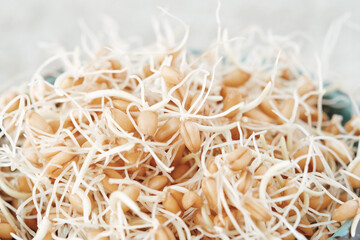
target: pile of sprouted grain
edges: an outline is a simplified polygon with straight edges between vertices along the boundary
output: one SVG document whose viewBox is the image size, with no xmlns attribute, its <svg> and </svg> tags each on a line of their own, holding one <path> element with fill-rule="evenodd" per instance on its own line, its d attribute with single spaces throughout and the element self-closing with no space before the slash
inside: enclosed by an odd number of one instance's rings
<svg viewBox="0 0 360 240">
<path fill-rule="evenodd" d="M 131 51 L 111 46 L 98 49 L 85 64 L 77 51 L 70 54 L 61 54 L 44 64 L 27 86 L 4 94 L 1 101 L 0 196 L 0 239 L 86 239 L 90 240 L 139 239 L 171 240 L 177 239 L 326 239 L 339 229 L 344 220 L 353 218 L 352 234 L 359 220 L 359 199 L 353 188 L 360 188 L 360 158 L 355 157 L 354 147 L 360 133 L 359 117 L 355 117 L 343 127 L 340 116 L 329 117 L 322 110 L 322 97 L 329 89 L 324 89 L 321 75 L 310 74 L 299 60 L 300 49 L 293 39 L 268 37 L 257 29 L 250 29 L 239 39 L 228 39 L 225 31 L 216 44 L 198 54 L 187 51 L 185 44 L 188 30 L 178 46 L 162 37 L 152 46 Z M 54 84 L 47 83 L 42 76 L 49 62 L 63 59 L 63 73 L 58 76 Z"/>
</svg>

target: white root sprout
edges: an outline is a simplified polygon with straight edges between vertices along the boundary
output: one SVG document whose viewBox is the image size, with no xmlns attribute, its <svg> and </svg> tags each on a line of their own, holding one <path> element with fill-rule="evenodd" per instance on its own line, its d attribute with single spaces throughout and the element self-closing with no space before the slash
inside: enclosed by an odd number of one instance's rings
<svg viewBox="0 0 360 240">
<path fill-rule="evenodd" d="M 91 49 L 100 44 L 88 30 L 89 39 L 83 38 L 83 50 L 91 59 L 85 62 L 80 50 L 58 54 L 42 64 L 30 82 L 19 88 L 3 95 L 0 104 L 1 145 L 0 150 L 0 222 L 9 223 L 15 239 L 172 239 L 284 239 L 291 236 L 298 239 L 330 237 L 342 225 L 331 218 L 335 209 L 349 200 L 358 198 L 353 188 L 360 182 L 359 158 L 354 152 L 358 138 L 355 131 L 348 132 L 339 124 L 342 119 L 335 115 L 332 119 L 322 110 L 323 95 L 331 89 L 323 86 L 321 63 L 316 75 L 304 67 L 300 60 L 301 49 L 294 36 L 278 37 L 255 28 L 246 29 L 240 37 L 229 39 L 228 31 L 222 31 L 219 18 L 219 35 L 216 43 L 198 54 L 184 48 L 190 31 L 182 21 L 184 32 L 179 44 L 175 44 L 176 37 L 167 23 L 156 25 L 157 42 L 153 45 L 131 50 L 122 42 L 113 42 L 107 47 Z M 60 60 L 64 62 L 63 71 L 52 85 L 44 81 L 47 65 Z M 360 218 L 357 213 L 351 229 L 353 235 Z M 149 119 L 139 120 L 140 112 L 148 111 Z M 147 126 L 153 130 L 153 135 L 140 130 Z M 325 49 L 333 47 L 331 41 Z"/>
</svg>

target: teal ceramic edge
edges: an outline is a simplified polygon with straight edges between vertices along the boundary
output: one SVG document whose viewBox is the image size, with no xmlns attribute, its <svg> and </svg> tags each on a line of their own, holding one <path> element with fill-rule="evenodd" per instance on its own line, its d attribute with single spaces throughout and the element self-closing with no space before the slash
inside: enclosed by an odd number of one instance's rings
<svg viewBox="0 0 360 240">
<path fill-rule="evenodd" d="M 332 91 L 324 96 L 323 99 L 326 100 L 332 100 L 331 104 L 329 105 L 323 105 L 323 111 L 327 113 L 328 114 L 330 118 L 335 114 L 340 115 L 343 117 L 342 123 L 343 125 L 352 118 L 352 104 L 348 96 L 344 93 L 340 91 Z"/>
<path fill-rule="evenodd" d="M 323 105 L 323 111 L 327 113 L 330 118 L 335 114 L 340 115 L 343 117 L 342 122 L 343 125 L 348 121 L 350 120 L 352 116 L 352 112 L 353 108 L 352 103 L 349 97 L 344 93 L 340 91 L 336 90 L 328 93 L 322 98 L 325 100 L 334 100 L 328 105 Z M 349 235 L 350 230 L 352 222 L 352 219 L 350 219 L 346 221 L 330 239 L 330 240 L 334 240 L 339 237 L 344 237 Z"/>
<path fill-rule="evenodd" d="M 352 220 L 347 220 L 341 227 L 329 240 L 334 240 L 338 237 L 343 237 L 348 235 L 350 231 L 351 223 L 352 225 Z"/>
<path fill-rule="evenodd" d="M 49 82 L 50 84 L 54 84 L 56 80 L 56 77 L 54 76 L 45 76 L 45 81 Z"/>
</svg>

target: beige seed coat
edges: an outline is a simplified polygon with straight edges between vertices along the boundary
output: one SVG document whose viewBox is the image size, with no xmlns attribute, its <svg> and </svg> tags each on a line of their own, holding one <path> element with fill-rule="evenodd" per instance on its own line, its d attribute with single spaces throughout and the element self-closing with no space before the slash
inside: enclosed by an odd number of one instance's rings
<svg viewBox="0 0 360 240">
<path fill-rule="evenodd" d="M 250 78 L 251 76 L 250 74 L 240 69 L 236 69 L 231 72 L 225 75 L 224 74 L 223 81 L 224 85 L 230 87 L 238 87 L 245 84 Z"/>
<path fill-rule="evenodd" d="M 253 158 L 253 157 L 250 150 L 245 147 L 240 147 L 228 154 L 226 160 L 231 170 L 232 169 L 234 171 L 244 170 L 251 162 Z"/>
<path fill-rule="evenodd" d="M 156 112 L 150 111 L 143 111 L 142 113 L 141 111 L 138 117 L 137 122 L 140 132 L 144 134 L 144 135 L 151 136 L 155 133 L 158 127 L 158 115 Z"/>
<path fill-rule="evenodd" d="M 200 132 L 197 126 L 193 122 L 189 121 L 186 121 L 181 124 L 180 131 L 181 136 L 187 148 L 193 153 L 195 153 L 199 151 L 201 147 L 201 143 Z"/>
<path fill-rule="evenodd" d="M 160 226 L 157 230 L 154 237 L 155 239 L 156 240 L 176 240 L 176 239 L 172 231 L 166 226 Z"/>
<path fill-rule="evenodd" d="M 171 118 L 165 122 L 162 126 L 160 126 L 155 136 L 155 138 L 157 141 L 164 142 L 168 140 L 179 130 L 180 124 L 180 120 L 177 118 Z"/>
<path fill-rule="evenodd" d="M 135 128 L 134 127 L 132 123 L 126 113 L 125 113 L 118 109 L 114 108 L 113 108 L 109 111 L 111 111 L 111 115 L 112 117 L 119 126 L 124 130 L 129 132 L 134 131 Z"/>
<path fill-rule="evenodd" d="M 202 200 L 200 196 L 196 193 L 193 191 L 189 191 L 185 193 L 182 200 L 182 204 L 185 210 L 189 209 L 190 207 L 199 208 L 202 206 Z"/>
<path fill-rule="evenodd" d="M 359 208 L 359 204 L 358 200 L 349 200 L 336 209 L 334 211 L 332 215 L 332 219 L 336 221 L 343 221 L 352 218 L 356 216 Z"/>
</svg>

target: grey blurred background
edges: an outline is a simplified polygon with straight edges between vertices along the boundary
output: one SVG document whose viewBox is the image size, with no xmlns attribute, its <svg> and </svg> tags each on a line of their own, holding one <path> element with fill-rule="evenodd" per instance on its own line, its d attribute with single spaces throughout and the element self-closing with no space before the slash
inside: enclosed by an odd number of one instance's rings
<svg viewBox="0 0 360 240">
<path fill-rule="evenodd" d="M 104 16 L 109 16 L 117 22 L 120 36 L 126 40 L 134 36 L 139 36 L 146 42 L 150 42 L 155 39 L 151 22 L 151 18 L 160 14 L 159 6 L 163 7 L 190 26 L 190 36 L 188 46 L 192 48 L 202 48 L 211 42 L 216 36 L 217 28 L 215 14 L 217 6 L 217 0 L 105 0 L 98 1 L 92 0 L 65 0 L 57 1 L 53 0 L 11 1 L 0 0 L 0 82 L 1 88 L 14 83 L 16 79 L 30 78 L 33 73 L 50 54 L 41 47 L 62 44 L 66 49 L 71 50 L 80 43 L 81 31 L 79 22 L 84 21 L 93 31 L 101 30 Z M 220 14 L 222 26 L 228 28 L 231 36 L 236 36 L 248 25 L 257 25 L 276 34 L 288 34 L 295 31 L 303 31 L 309 33 L 311 37 L 311 51 L 307 52 L 309 58 L 314 58 L 314 53 L 320 53 L 324 37 L 331 22 L 344 14 L 349 14 L 351 22 L 360 24 L 360 0 L 303 0 L 299 1 L 291 0 L 222 0 Z M 345 26 L 341 31 L 338 41 L 330 57 L 330 66 L 332 71 L 336 72 L 343 86 L 351 91 L 360 90 L 358 81 L 360 74 L 360 32 Z"/>
</svg>

